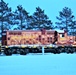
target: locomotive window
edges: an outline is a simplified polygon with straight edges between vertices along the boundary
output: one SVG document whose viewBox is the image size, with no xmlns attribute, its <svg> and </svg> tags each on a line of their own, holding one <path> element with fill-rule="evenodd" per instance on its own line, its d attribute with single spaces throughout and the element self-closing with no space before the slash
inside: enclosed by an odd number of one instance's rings
<svg viewBox="0 0 76 75">
<path fill-rule="evenodd" d="M 62 37 L 64 37 L 64 34 L 62 34 Z"/>
<path fill-rule="evenodd" d="M 64 37 L 64 34 L 60 34 L 60 37 Z"/>
</svg>

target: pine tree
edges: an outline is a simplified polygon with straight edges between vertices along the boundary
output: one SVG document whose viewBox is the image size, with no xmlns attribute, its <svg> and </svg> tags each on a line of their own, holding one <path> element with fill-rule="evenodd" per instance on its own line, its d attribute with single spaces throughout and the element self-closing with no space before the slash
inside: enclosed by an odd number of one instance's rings
<svg viewBox="0 0 76 75">
<path fill-rule="evenodd" d="M 27 24 L 27 20 L 29 16 L 28 17 L 28 12 L 21 6 L 23 5 L 18 5 L 17 8 L 18 9 L 14 12 L 15 16 L 15 21 L 16 19 L 15 23 L 16 22 L 18 26 L 17 29 L 24 30 L 22 29 L 27 29 L 28 25 Z"/>
<path fill-rule="evenodd" d="M 75 20 L 71 22 L 73 23 L 70 25 L 68 26 L 70 26 L 69 31 L 70 31 L 69 34 L 70 35 L 76 36 L 76 21 Z"/>
<path fill-rule="evenodd" d="M 31 17 L 31 21 L 30 25 L 31 29 L 52 29 L 52 24 L 51 19 L 50 21 L 48 17 L 45 13 L 44 15 L 44 9 L 43 11 L 40 7 L 36 7 L 36 13 L 35 11 Z"/>
<path fill-rule="evenodd" d="M 6 3 L 2 0 L 1 0 L 0 5 L 0 24 L 1 36 L 2 36 L 3 29 L 4 30 L 9 30 L 10 28 L 10 24 L 12 24 L 12 20 L 10 19 L 12 19 L 12 15 L 11 8 L 9 8 L 7 3 Z"/>
<path fill-rule="evenodd" d="M 72 10 L 70 8 L 66 7 L 64 7 L 62 11 L 59 12 L 59 18 L 58 16 L 56 17 L 59 21 L 60 22 L 56 22 L 58 28 L 61 29 L 65 29 L 68 33 L 70 26 L 71 25 L 72 25 L 74 17 L 74 15 L 72 15 Z"/>
</svg>

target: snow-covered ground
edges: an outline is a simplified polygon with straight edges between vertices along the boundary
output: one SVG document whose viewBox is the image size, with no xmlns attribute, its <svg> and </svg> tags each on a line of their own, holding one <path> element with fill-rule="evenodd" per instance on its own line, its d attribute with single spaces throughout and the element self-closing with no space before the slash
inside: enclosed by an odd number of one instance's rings
<svg viewBox="0 0 76 75">
<path fill-rule="evenodd" d="M 38 54 L 29 54 L 25 56 L 21 55 L 4 56 L 0 56 L 0 75 L 76 75 L 76 54 L 44 54 L 46 55 Z"/>
</svg>

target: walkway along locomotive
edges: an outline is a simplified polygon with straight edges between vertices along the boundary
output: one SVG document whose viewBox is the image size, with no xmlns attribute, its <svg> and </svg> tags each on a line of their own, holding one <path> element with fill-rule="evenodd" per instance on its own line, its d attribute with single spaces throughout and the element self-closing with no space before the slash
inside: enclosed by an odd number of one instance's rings
<svg viewBox="0 0 76 75">
<path fill-rule="evenodd" d="M 34 53 L 41 52 L 42 46 L 44 46 L 45 52 L 58 53 L 64 52 L 71 53 L 75 52 L 76 50 L 75 46 L 76 44 L 76 36 L 68 36 L 66 31 L 62 30 L 58 31 L 54 30 L 47 30 L 44 29 L 40 30 L 8 30 L 3 32 L 2 35 L 2 44 L 0 52 L 2 53 L 2 52 L 6 55 L 12 55 L 14 53 L 23 54 L 21 55 L 26 55 L 28 53 Z"/>
</svg>

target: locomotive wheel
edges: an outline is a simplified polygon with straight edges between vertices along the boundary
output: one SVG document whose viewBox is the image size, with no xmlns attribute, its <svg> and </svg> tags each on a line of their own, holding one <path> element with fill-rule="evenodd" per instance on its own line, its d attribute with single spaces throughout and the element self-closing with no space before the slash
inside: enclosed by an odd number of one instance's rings
<svg viewBox="0 0 76 75">
<path fill-rule="evenodd" d="M 29 53 L 29 49 L 21 49 L 20 54 L 21 55 L 25 55 Z"/>
<path fill-rule="evenodd" d="M 8 56 L 11 55 L 12 55 L 12 51 L 9 49 L 7 50 L 6 51 L 5 49 L 4 54 Z"/>
<path fill-rule="evenodd" d="M 56 54 L 57 54 L 56 50 L 54 50 L 53 53 Z"/>
<path fill-rule="evenodd" d="M 20 55 L 24 55 L 24 50 L 22 48 L 20 51 Z"/>
</svg>

